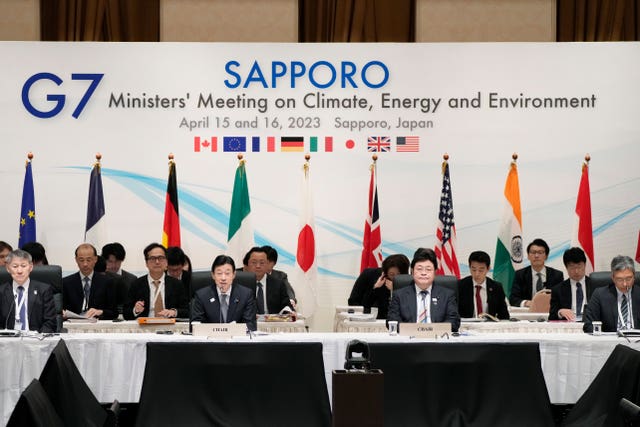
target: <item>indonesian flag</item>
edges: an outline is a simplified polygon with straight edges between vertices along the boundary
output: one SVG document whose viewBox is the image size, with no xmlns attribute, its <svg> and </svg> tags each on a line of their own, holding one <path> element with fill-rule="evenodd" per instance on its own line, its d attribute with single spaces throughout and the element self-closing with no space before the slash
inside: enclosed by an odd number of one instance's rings
<svg viewBox="0 0 640 427">
<path fill-rule="evenodd" d="M 522 219 L 518 175 L 515 154 L 514 159 L 511 163 L 504 190 L 505 204 L 497 240 L 494 267 L 493 278 L 502 284 L 505 290 L 506 295 L 510 294 L 515 271 L 522 267 L 523 258 Z"/>
<path fill-rule="evenodd" d="M 165 248 L 173 246 L 179 247 L 181 244 L 178 200 L 177 183 L 175 162 L 170 159 L 169 166 L 169 175 L 168 179 L 166 197 L 163 229 L 162 238 L 162 243 Z"/>
<path fill-rule="evenodd" d="M 383 259 L 381 247 L 381 232 L 378 206 L 377 183 L 376 165 L 374 161 L 370 168 L 371 172 L 370 182 L 368 196 L 368 215 L 365 221 L 363 240 L 363 248 L 361 258 L 360 272 L 367 268 L 376 268 L 381 266 Z"/>
<path fill-rule="evenodd" d="M 247 178 L 244 160 L 240 160 L 240 163 L 236 170 L 234 182 L 230 213 L 228 236 L 228 254 L 233 258 L 237 265 L 242 265 L 243 256 L 254 246 L 254 235 L 251 222 L 251 211 Z"/>
<path fill-rule="evenodd" d="M 435 250 L 438 262 L 438 269 L 436 273 L 439 275 L 452 275 L 460 279 L 460 272 L 456 252 L 456 231 L 455 226 L 451 185 L 448 162 L 445 159 L 442 166 L 443 178 L 441 196 L 438 214 L 437 239 Z"/>
<path fill-rule="evenodd" d="M 637 247 L 636 254 L 635 258 L 636 262 L 640 263 L 640 233 L 639 231 L 638 238 L 638 243 Z"/>
<path fill-rule="evenodd" d="M 106 242 L 105 219 L 105 206 L 101 174 L 101 166 L 99 161 L 95 163 L 91 172 L 88 199 L 87 213 L 84 242 L 92 244 L 97 248 L 102 247 Z"/>
<path fill-rule="evenodd" d="M 575 211 L 576 216 L 573 231 L 571 245 L 574 247 L 580 247 L 585 253 L 587 260 L 585 270 L 586 276 L 594 271 L 594 253 L 593 242 L 592 221 L 590 197 L 590 191 L 588 171 L 588 161 L 585 161 L 583 164 Z"/>
<path fill-rule="evenodd" d="M 313 200 L 311 192 L 309 169 L 309 164 L 307 161 L 304 166 L 303 180 L 301 191 L 301 211 L 297 241 L 296 262 L 294 274 L 296 278 L 292 283 L 298 300 L 298 309 L 301 314 L 307 318 L 312 316 L 317 306 L 317 300 L 315 288 L 317 281 L 316 246 L 315 237 L 315 231 L 313 209 Z"/>
</svg>

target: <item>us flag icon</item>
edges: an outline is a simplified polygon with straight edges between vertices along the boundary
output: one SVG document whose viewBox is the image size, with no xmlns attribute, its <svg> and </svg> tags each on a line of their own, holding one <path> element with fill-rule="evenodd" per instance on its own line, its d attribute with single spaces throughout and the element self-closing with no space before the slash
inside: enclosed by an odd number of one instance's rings
<svg viewBox="0 0 640 427">
<path fill-rule="evenodd" d="M 194 140 L 194 152 L 208 151 L 213 152 L 217 152 L 217 137 L 213 136 L 209 139 L 205 139 L 195 135 Z"/>
</svg>

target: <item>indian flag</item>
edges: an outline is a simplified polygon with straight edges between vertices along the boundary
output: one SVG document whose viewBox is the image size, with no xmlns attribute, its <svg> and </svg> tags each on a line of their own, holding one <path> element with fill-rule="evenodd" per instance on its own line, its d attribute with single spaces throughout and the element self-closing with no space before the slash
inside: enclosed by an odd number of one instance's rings
<svg viewBox="0 0 640 427">
<path fill-rule="evenodd" d="M 238 267 L 242 265 L 242 260 L 244 256 L 254 245 L 254 235 L 250 219 L 251 208 L 250 203 L 247 178 L 244 160 L 240 160 L 240 163 L 236 171 L 233 190 L 230 214 L 228 236 L 228 255 L 232 257 Z"/>
<path fill-rule="evenodd" d="M 515 154 L 511 163 L 504 190 L 505 202 L 505 206 L 498 235 L 494 263 L 493 279 L 503 284 L 506 295 L 510 294 L 512 283 L 516 270 L 522 267 L 523 255 L 522 222 L 519 185 L 516 161 L 517 157 Z"/>
</svg>

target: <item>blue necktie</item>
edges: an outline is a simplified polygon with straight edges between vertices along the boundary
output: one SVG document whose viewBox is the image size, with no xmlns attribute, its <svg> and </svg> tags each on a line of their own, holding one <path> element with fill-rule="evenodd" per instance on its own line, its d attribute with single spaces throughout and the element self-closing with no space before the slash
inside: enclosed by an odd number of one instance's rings
<svg viewBox="0 0 640 427">
<path fill-rule="evenodd" d="M 581 284 L 579 281 L 576 285 L 576 314 L 579 318 L 582 314 L 582 309 L 584 296 Z"/>
<path fill-rule="evenodd" d="M 84 280 L 84 293 L 85 299 L 84 310 L 82 311 L 86 311 L 89 307 L 90 284 L 90 280 L 89 277 L 85 277 Z"/>
<path fill-rule="evenodd" d="M 26 304 L 22 304 L 22 306 L 20 306 L 21 301 L 22 302 L 24 295 L 24 287 L 22 286 L 18 286 L 17 291 L 18 289 L 18 306 L 20 307 L 19 314 L 19 318 L 21 325 L 20 329 L 22 330 L 26 330 Z"/>
<path fill-rule="evenodd" d="M 264 295 L 263 290 L 263 286 L 261 282 L 257 282 L 257 314 L 265 314 Z"/>
</svg>

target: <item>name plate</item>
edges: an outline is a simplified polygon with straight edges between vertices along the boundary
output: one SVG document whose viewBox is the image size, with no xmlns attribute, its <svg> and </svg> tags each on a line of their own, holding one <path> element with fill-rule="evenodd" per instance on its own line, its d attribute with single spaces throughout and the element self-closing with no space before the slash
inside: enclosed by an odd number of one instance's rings
<svg viewBox="0 0 640 427">
<path fill-rule="evenodd" d="M 230 338 L 234 336 L 245 336 L 247 329 L 246 324 L 242 323 L 192 323 L 192 336 L 204 336 L 214 338 Z"/>
<path fill-rule="evenodd" d="M 451 335 L 451 323 L 444 322 L 442 323 L 401 323 L 399 326 L 399 335 L 420 338 L 428 338 L 432 339 L 441 337 L 446 334 Z"/>
</svg>

